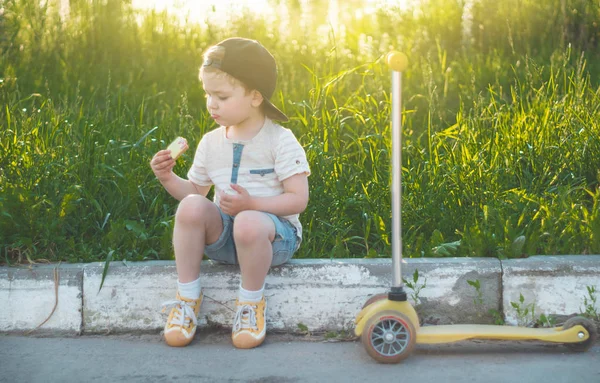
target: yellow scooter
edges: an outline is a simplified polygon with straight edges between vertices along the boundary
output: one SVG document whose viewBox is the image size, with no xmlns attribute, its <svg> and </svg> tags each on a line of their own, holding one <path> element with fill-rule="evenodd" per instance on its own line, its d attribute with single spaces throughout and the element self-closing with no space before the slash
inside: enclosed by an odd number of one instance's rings
<svg viewBox="0 0 600 383">
<path fill-rule="evenodd" d="M 406 69 L 408 62 L 407 57 L 399 52 L 391 52 L 387 57 L 387 63 L 392 72 L 392 249 L 393 285 L 388 293 L 378 294 L 370 298 L 356 318 L 355 334 L 360 337 L 369 355 L 380 363 L 398 363 L 410 355 L 416 344 L 430 344 L 447 343 L 471 339 L 508 340 L 534 340 L 564 344 L 573 351 L 580 352 L 588 350 L 597 339 L 597 330 L 594 322 L 583 317 L 575 317 L 567 320 L 561 327 L 549 328 L 526 328 L 510 326 L 486 325 L 446 325 L 421 327 L 417 313 L 408 301 L 401 276 L 402 247 L 401 240 L 401 88 L 402 72 Z"/>
</svg>

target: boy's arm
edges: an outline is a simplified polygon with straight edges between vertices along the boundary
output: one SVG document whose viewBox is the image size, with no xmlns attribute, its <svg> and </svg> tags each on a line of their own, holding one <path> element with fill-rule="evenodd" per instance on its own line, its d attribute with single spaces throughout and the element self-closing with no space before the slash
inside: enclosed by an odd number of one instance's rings
<svg viewBox="0 0 600 383">
<path fill-rule="evenodd" d="M 172 173 L 170 177 L 166 181 L 160 180 L 160 181 L 163 186 L 167 191 L 171 195 L 176 199 L 180 201 L 187 196 L 191 194 L 198 194 L 202 195 L 206 197 L 211 187 L 212 186 L 206 186 L 198 185 L 186 179 L 181 178 L 174 173 Z"/>
<path fill-rule="evenodd" d="M 203 186 L 196 184 L 191 181 L 182 178 L 176 175 L 173 171 L 175 165 L 175 161 L 172 157 L 169 150 L 162 150 L 157 152 L 150 163 L 152 169 L 155 175 L 167 192 L 175 198 L 180 201 L 188 195 L 193 194 L 199 194 L 206 196 L 211 186 Z"/>
<path fill-rule="evenodd" d="M 266 197 L 252 197 L 250 206 L 252 210 L 262 211 L 279 216 L 284 216 L 302 213 L 307 207 L 309 196 L 308 177 L 304 172 L 287 178 L 283 182 L 284 193 L 278 196 Z"/>
<path fill-rule="evenodd" d="M 240 194 L 236 195 L 231 195 L 221 192 L 220 196 L 222 209 L 226 214 L 235 215 L 241 211 L 246 210 L 253 210 L 267 212 L 279 216 L 298 214 L 304 211 L 308 203 L 309 193 L 308 182 L 306 173 L 300 173 L 287 178 L 283 182 L 284 193 L 278 196 L 266 197 L 251 197 L 244 188 L 234 183 L 230 186 Z"/>
</svg>

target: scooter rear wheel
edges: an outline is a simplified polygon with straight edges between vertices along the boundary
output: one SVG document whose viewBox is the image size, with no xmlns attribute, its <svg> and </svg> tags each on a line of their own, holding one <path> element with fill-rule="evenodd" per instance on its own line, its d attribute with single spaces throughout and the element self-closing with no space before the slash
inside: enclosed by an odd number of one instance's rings
<svg viewBox="0 0 600 383">
<path fill-rule="evenodd" d="M 414 326 L 405 314 L 392 310 L 387 310 L 372 316 L 367 322 L 361 337 L 361 340 L 368 354 L 377 361 L 381 363 L 397 363 L 408 357 L 411 353 L 416 343 L 416 332 Z"/>
<path fill-rule="evenodd" d="M 590 336 L 587 340 L 577 343 L 565 343 L 566 347 L 575 352 L 584 352 L 588 350 L 595 342 L 598 335 L 596 326 L 594 322 L 586 318 L 578 316 L 569 319 L 563 324 L 563 329 L 568 329 L 573 327 L 579 325 L 583 326 L 588 332 Z"/>
</svg>

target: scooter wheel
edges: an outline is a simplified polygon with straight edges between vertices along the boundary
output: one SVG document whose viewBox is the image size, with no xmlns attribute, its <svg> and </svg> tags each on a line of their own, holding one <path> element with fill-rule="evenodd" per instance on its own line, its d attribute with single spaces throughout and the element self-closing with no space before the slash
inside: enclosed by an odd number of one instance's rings
<svg viewBox="0 0 600 383">
<path fill-rule="evenodd" d="M 365 303 L 362 308 L 363 309 L 371 304 L 383 299 L 385 299 L 388 297 L 388 293 L 379 293 L 381 294 L 377 294 L 369 298 Z"/>
<path fill-rule="evenodd" d="M 577 343 L 565 343 L 566 347 L 575 352 L 585 352 L 593 345 L 597 338 L 598 334 L 596 326 L 594 322 L 586 318 L 578 316 L 569 319 L 563 324 L 563 329 L 568 329 L 573 327 L 579 325 L 583 326 L 588 332 L 590 336 L 587 340 Z"/>
<path fill-rule="evenodd" d="M 368 354 L 378 362 L 391 364 L 400 362 L 410 355 L 416 343 L 416 332 L 414 326 L 404 314 L 393 310 L 388 310 L 377 314 L 371 317 L 365 325 L 365 329 L 362 334 L 361 340 Z"/>
</svg>

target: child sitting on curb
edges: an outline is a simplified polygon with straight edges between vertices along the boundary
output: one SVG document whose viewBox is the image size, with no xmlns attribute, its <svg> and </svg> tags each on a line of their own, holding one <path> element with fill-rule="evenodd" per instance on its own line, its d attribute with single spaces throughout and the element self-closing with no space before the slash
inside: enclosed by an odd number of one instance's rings
<svg viewBox="0 0 600 383">
<path fill-rule="evenodd" d="M 305 152 L 291 131 L 277 124 L 273 120 L 288 121 L 288 117 L 269 101 L 276 87 L 277 69 L 273 56 L 257 41 L 240 38 L 229 38 L 208 49 L 199 74 L 207 97 L 207 107 L 211 117 L 221 126 L 202 136 L 186 179 L 181 178 L 172 171 L 175 161 L 168 150 L 161 150 L 151 159 L 151 168 L 165 189 L 180 202 L 175 217 L 173 241 L 178 279 L 178 291 L 175 299 L 167 305 L 172 307 L 164 329 L 165 342 L 171 346 L 184 346 L 192 342 L 197 326 L 197 318 L 203 298 L 199 274 L 203 253 L 215 261 L 240 265 L 241 278 L 232 333 L 233 345 L 239 348 L 252 348 L 260 345 L 265 339 L 265 320 L 267 305 L 264 294 L 264 284 L 269 268 L 287 262 L 298 248 L 302 238 L 302 227 L 298 218 L 307 206 L 309 194 L 307 178 L 310 172 Z M 215 185 L 214 202 L 205 198 L 212 185 Z"/>
</svg>

